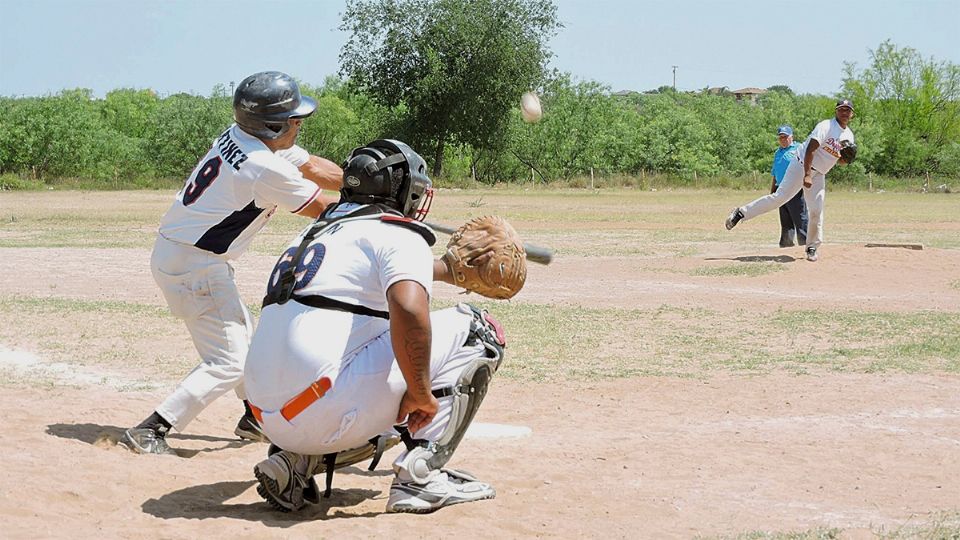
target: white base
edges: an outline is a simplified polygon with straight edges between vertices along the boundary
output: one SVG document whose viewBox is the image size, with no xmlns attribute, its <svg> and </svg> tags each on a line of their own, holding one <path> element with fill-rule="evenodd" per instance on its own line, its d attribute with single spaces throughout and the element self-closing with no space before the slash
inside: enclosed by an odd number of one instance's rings
<svg viewBox="0 0 960 540">
<path fill-rule="evenodd" d="M 479 439 L 523 438 L 532 435 L 532 429 L 526 426 L 474 422 L 469 427 L 466 434 L 466 438 Z"/>
</svg>

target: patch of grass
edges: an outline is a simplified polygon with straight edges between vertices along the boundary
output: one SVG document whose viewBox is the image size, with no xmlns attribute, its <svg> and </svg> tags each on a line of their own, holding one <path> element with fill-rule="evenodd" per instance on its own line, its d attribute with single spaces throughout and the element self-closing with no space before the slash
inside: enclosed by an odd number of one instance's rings
<svg viewBox="0 0 960 540">
<path fill-rule="evenodd" d="M 25 311 L 37 313 L 53 313 L 57 314 L 72 313 L 129 314 L 144 315 L 151 317 L 171 317 L 166 307 L 154 305 L 119 301 L 84 300 L 59 297 L 42 297 L 13 296 L 9 297 L 0 297 L 0 311 L 5 311 L 19 313 Z"/>
<path fill-rule="evenodd" d="M 733 536 L 720 536 L 715 538 L 727 540 L 832 540 L 841 538 L 842 529 L 820 527 L 804 531 L 786 532 L 752 531 L 743 533 Z M 700 538 L 709 538 L 707 537 L 697 537 Z"/>
<path fill-rule="evenodd" d="M 502 373 L 508 378 L 536 380 L 619 378 L 652 375 L 695 377 L 717 372 L 760 374 L 779 370 L 794 373 L 829 371 L 872 372 L 960 372 L 960 313 L 936 314 L 785 312 L 754 320 L 746 327 L 742 321 L 752 313 L 735 316 L 711 310 L 668 307 L 641 310 L 584 308 L 514 303 L 474 302 L 489 311 L 506 327 L 509 346 Z M 892 330 L 901 334 L 899 340 L 879 338 Z"/>
<path fill-rule="evenodd" d="M 559 256 L 626 256 L 656 253 L 671 255 L 686 250 L 700 250 L 704 244 L 728 241 L 731 235 L 721 225 L 730 208 L 761 195 L 763 191 L 699 190 L 684 189 L 652 191 L 618 187 L 594 191 L 546 188 L 541 186 L 522 185 L 492 188 L 440 190 L 431 212 L 431 220 L 456 226 L 480 214 L 495 213 L 512 221 L 525 240 L 553 247 Z M 157 225 L 173 201 L 175 189 L 159 191 L 10 191 L 0 197 L 0 247 L 52 247 L 151 248 Z M 832 191 L 828 203 L 829 242 L 845 243 L 886 242 L 915 242 L 938 248 L 960 248 L 955 212 L 960 194 L 874 193 Z M 252 252 L 271 255 L 279 253 L 308 220 L 279 211 L 251 246 Z M 770 246 L 775 244 L 776 217 L 774 212 L 736 231 L 737 242 Z M 570 235 L 570 227 L 578 227 L 577 234 Z"/>
<path fill-rule="evenodd" d="M 734 264 L 718 266 L 707 266 L 694 269 L 690 274 L 694 276 L 741 276 L 754 277 L 774 273 L 785 270 L 785 266 L 781 264 L 769 262 L 763 263 Z"/>
<path fill-rule="evenodd" d="M 101 369 L 138 378 L 162 381 L 180 378 L 197 363 L 198 358 L 189 336 L 181 321 L 171 316 L 165 306 L 119 301 L 96 301 L 55 297 L 43 298 L 15 296 L 0 298 L 0 319 L 17 321 L 15 325 L 0 325 L 0 343 L 13 348 L 33 351 L 45 361 L 59 362 L 88 367 L 94 371 Z"/>
<path fill-rule="evenodd" d="M 921 538 L 930 539 L 956 540 L 960 539 L 960 512 L 954 511 L 936 512 L 917 520 L 912 519 L 903 525 L 889 530 L 885 528 L 874 528 L 873 531 L 880 540 L 900 540 Z"/>
<path fill-rule="evenodd" d="M 822 358 L 835 360 L 845 369 L 870 372 L 900 371 L 913 373 L 934 370 L 957 372 L 960 365 L 960 313 L 949 312 L 882 313 L 851 311 L 834 312 L 801 310 L 777 313 L 772 321 L 786 332 L 799 332 L 809 335 L 812 341 L 844 344 L 840 346 L 834 345 L 817 353 Z"/>
<path fill-rule="evenodd" d="M 932 540 L 955 540 L 960 539 L 960 513 L 953 511 L 947 512 L 935 512 L 918 520 L 914 519 L 903 525 L 890 528 L 873 526 L 870 531 L 872 537 L 881 540 L 927 539 Z M 844 529 L 818 527 L 804 531 L 782 532 L 756 531 L 746 532 L 731 536 L 718 536 L 713 538 L 728 540 L 830 540 L 851 537 Z"/>
<path fill-rule="evenodd" d="M 919 519 L 914 518 L 902 525 L 892 527 L 874 526 L 870 528 L 871 537 L 881 540 L 897 540 L 918 539 L 941 540 L 960 540 L 960 512 L 952 511 L 932 513 Z M 818 527 L 803 531 L 751 531 L 738 534 L 712 537 L 697 536 L 702 539 L 713 538 L 720 540 L 829 540 L 852 537 L 845 529 L 837 528 Z"/>
<path fill-rule="evenodd" d="M 862 372 L 960 373 L 960 313 L 886 313 L 807 311 L 783 311 L 756 319 L 749 311 L 733 315 L 708 309 L 664 306 L 654 309 L 593 308 L 482 301 L 474 303 L 488 310 L 504 324 L 510 348 L 500 374 L 511 379 L 536 381 L 581 380 L 651 376 L 701 377 L 713 373 L 761 374 L 776 371 L 803 373 L 830 371 Z M 135 373 L 138 379 L 166 381 L 179 379 L 198 361 L 186 329 L 163 306 L 117 301 L 96 301 L 60 298 L 0 297 L 0 316 L 18 321 L 17 326 L 0 327 L 0 342 L 15 348 L 29 348 L 48 359 L 124 373 Z M 435 302 L 434 309 L 451 306 L 453 301 Z M 259 306 L 251 305 L 252 315 L 259 316 Z"/>
<path fill-rule="evenodd" d="M 960 279 L 953 281 L 950 283 L 950 287 L 954 289 L 960 290 Z"/>
</svg>

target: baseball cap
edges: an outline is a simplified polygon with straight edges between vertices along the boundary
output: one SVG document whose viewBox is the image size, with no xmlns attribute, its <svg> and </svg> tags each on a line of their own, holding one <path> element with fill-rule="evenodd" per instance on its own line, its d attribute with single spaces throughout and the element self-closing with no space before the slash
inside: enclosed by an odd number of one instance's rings
<svg viewBox="0 0 960 540">
<path fill-rule="evenodd" d="M 852 101 L 848 99 L 841 99 L 836 103 L 836 108 L 844 107 L 848 107 L 852 110 L 854 110 L 854 106 Z"/>
<path fill-rule="evenodd" d="M 781 135 L 785 135 L 792 136 L 793 134 L 793 130 L 791 126 L 789 125 L 781 125 L 778 129 L 778 133 L 777 131 L 778 136 Z"/>
</svg>

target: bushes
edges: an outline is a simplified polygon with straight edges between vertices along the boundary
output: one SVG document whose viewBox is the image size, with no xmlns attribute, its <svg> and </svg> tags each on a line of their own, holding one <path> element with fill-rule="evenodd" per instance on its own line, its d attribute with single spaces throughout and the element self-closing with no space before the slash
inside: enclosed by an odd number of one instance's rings
<svg viewBox="0 0 960 540">
<path fill-rule="evenodd" d="M 604 178 L 660 174 L 678 181 L 701 184 L 703 178 L 741 178 L 768 175 L 776 141 L 776 126 L 791 123 L 797 141 L 803 141 L 818 121 L 833 116 L 833 97 L 793 94 L 789 89 L 765 93 L 754 106 L 708 92 L 678 93 L 667 87 L 654 93 L 617 95 L 596 82 L 575 80 L 568 74 L 554 74 L 539 88 L 545 115 L 538 124 L 525 124 L 515 106 L 500 134 L 482 147 L 454 141 L 437 154 L 437 147 L 418 147 L 418 140 L 407 140 L 430 162 L 442 156 L 444 183 L 455 183 L 468 178 L 487 184 L 502 182 L 568 182 L 593 175 Z M 231 98 L 221 86 L 208 97 L 181 94 L 160 98 L 150 90 L 118 89 L 97 100 L 88 90 L 78 89 L 40 98 L 0 98 L 0 168 L 7 186 L 22 186 L 22 178 L 47 184 L 61 177 L 87 179 L 108 186 L 141 185 L 153 178 L 184 179 L 217 135 L 232 122 Z M 884 42 L 872 55 L 872 64 L 863 70 L 847 65 L 844 91 L 858 106 L 852 125 L 859 146 L 858 159 L 851 167 L 835 168 L 830 174 L 831 182 L 864 186 L 867 175 L 960 177 L 960 66 L 922 58 L 916 51 Z M 313 153 L 341 163 L 351 149 L 377 138 L 403 138 L 411 133 L 413 103 L 386 105 L 333 76 L 318 87 L 301 84 L 302 91 L 317 98 L 319 108 L 302 129 L 299 143 Z"/>
</svg>

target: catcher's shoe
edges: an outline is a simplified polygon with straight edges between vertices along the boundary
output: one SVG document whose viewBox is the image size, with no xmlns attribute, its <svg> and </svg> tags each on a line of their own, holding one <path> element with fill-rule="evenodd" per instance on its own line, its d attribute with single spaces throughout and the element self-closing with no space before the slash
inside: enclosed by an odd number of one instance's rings
<svg viewBox="0 0 960 540">
<path fill-rule="evenodd" d="M 725 222 L 725 226 L 727 230 L 733 229 L 744 217 L 743 213 L 739 207 L 736 207 L 730 214 L 727 218 Z"/>
<path fill-rule="evenodd" d="M 260 442 L 269 443 L 270 441 L 266 434 L 265 434 L 256 418 L 250 414 L 244 414 L 238 422 L 234 432 L 239 438 L 255 442 Z"/>
<path fill-rule="evenodd" d="M 297 511 L 304 507 L 308 502 L 314 503 L 318 502 L 319 489 L 312 476 L 305 473 L 315 467 L 313 460 L 319 460 L 319 456 L 307 456 L 281 450 L 272 454 L 265 460 L 255 466 L 254 473 L 259 483 L 256 491 L 275 509 L 285 512 Z"/>
<path fill-rule="evenodd" d="M 812 262 L 816 262 L 818 259 L 817 248 L 812 246 L 806 247 L 806 260 Z"/>
<path fill-rule="evenodd" d="M 431 472 L 429 481 L 422 483 L 401 481 L 399 474 L 392 484 L 386 508 L 386 512 L 427 513 L 433 512 L 443 507 L 463 503 L 495 498 L 495 489 L 487 483 L 481 482 L 468 473 L 456 470 L 442 469 Z"/>
<path fill-rule="evenodd" d="M 124 432 L 118 443 L 135 453 L 143 454 L 171 455 L 175 456 L 178 454 L 165 442 L 165 432 L 161 432 L 151 428 L 130 428 Z"/>
</svg>

